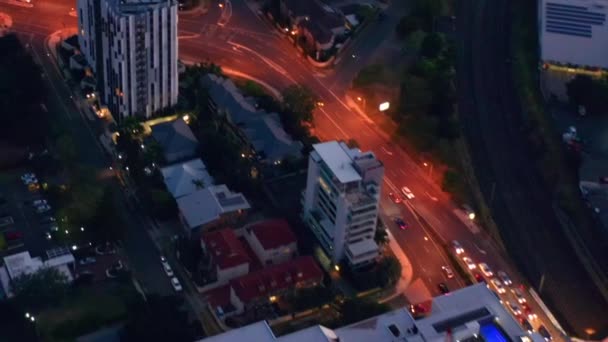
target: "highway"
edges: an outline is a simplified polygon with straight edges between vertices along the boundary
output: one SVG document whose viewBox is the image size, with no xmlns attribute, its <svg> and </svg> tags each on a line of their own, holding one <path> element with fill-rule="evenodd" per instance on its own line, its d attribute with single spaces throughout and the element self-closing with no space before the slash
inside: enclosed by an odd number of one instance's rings
<svg viewBox="0 0 608 342">
<path fill-rule="evenodd" d="M 511 78 L 511 66 L 504 62 L 510 57 L 509 46 L 509 2 L 505 0 L 491 1 L 468 0 L 460 2 L 460 11 L 457 24 L 462 32 L 458 70 L 464 70 L 459 73 L 460 109 L 466 132 L 471 140 L 472 152 L 477 175 L 486 199 L 493 198 L 492 207 L 495 219 L 501 230 L 501 234 L 521 270 L 551 305 L 569 331 L 573 331 L 579 336 L 586 336 L 585 330 L 606 331 L 608 327 L 608 304 L 601 296 L 575 255 L 572 248 L 563 236 L 551 206 L 552 199 L 549 191 L 542 186 L 543 182 L 535 171 L 535 157 L 531 156 L 523 133 L 524 119 Z"/>
<path fill-rule="evenodd" d="M 441 271 L 441 266 L 448 264 L 446 255 L 439 246 L 452 240 L 459 240 L 471 258 L 478 262 L 487 262 L 495 271 L 501 269 L 510 274 L 516 284 L 525 283 L 515 270 L 507 255 L 503 254 L 482 231 L 472 230 L 453 212 L 457 209 L 450 199 L 428 175 L 428 171 L 400 148 L 366 116 L 350 109 L 344 102 L 344 96 L 359 68 L 372 59 L 374 48 L 380 39 L 388 38 L 402 11 L 403 2 L 395 1 L 386 11 L 388 17 L 384 21 L 371 23 L 345 54 L 346 58 L 334 70 L 323 72 L 312 69 L 288 42 L 257 17 L 243 0 L 232 1 L 232 13 L 229 21 L 225 20 L 220 9 L 212 7 L 211 12 L 205 15 L 179 15 L 180 58 L 185 61 L 211 61 L 228 69 L 238 71 L 278 89 L 293 83 L 301 83 L 313 89 L 326 104 L 315 113 L 315 132 L 322 140 L 355 138 L 363 150 L 373 150 L 386 166 L 384 192 L 382 203 L 384 215 L 392 234 L 414 265 L 414 278 L 423 281 L 430 295 L 438 295 L 437 286 L 438 282 L 445 282 L 453 289 L 463 285 L 461 280 L 447 280 Z M 6 4 L 12 0 L 1 0 L 0 11 L 12 15 L 14 23 L 13 29 L 41 44 L 48 35 L 58 29 L 76 27 L 76 18 L 70 14 L 74 1 L 58 0 L 27 8 Z M 388 192 L 398 193 L 401 186 L 408 186 L 417 196 L 406 205 L 390 203 Z M 411 227 L 401 232 L 390 219 L 401 215 Z M 540 314 L 540 310 L 533 304 L 533 309 Z"/>
</svg>

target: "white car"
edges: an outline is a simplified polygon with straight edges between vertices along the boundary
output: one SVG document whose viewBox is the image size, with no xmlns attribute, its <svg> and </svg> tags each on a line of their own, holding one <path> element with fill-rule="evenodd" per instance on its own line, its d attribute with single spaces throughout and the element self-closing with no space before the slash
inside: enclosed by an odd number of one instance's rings
<svg viewBox="0 0 608 342">
<path fill-rule="evenodd" d="M 171 284 L 174 289 L 176 292 L 180 292 L 182 291 L 182 287 L 179 281 L 176 277 L 172 277 L 174 278 L 171 278 Z"/>
<path fill-rule="evenodd" d="M 523 292 L 518 288 L 513 288 L 515 289 L 511 289 L 511 291 L 519 304 L 523 304 L 527 302 L 526 298 L 524 296 Z"/>
<path fill-rule="evenodd" d="M 36 207 L 36 212 L 39 213 L 43 213 L 47 212 L 51 210 L 51 208 L 48 204 L 44 204 Z"/>
<path fill-rule="evenodd" d="M 401 190 L 403 194 L 406 198 L 411 200 L 411 199 L 415 198 L 415 196 L 409 188 L 404 186 L 404 187 L 401 188 Z"/>
<path fill-rule="evenodd" d="M 174 275 L 172 269 L 168 263 L 164 262 L 163 264 L 162 262 L 163 268 L 165 272 L 168 277 L 173 277 Z"/>
<path fill-rule="evenodd" d="M 489 278 L 493 277 L 493 272 L 487 263 L 481 263 L 480 262 L 479 267 L 484 276 L 488 277 Z"/>
<path fill-rule="evenodd" d="M 34 206 L 40 206 L 45 204 L 49 204 L 48 203 L 46 199 L 37 199 L 32 202 Z"/>
<path fill-rule="evenodd" d="M 26 182 L 33 179 L 36 179 L 36 175 L 33 173 L 26 173 L 21 176 L 21 180 L 24 182 Z"/>
<path fill-rule="evenodd" d="M 462 246 L 457 240 L 453 240 L 452 243 L 452 245 L 457 255 L 463 254 L 465 252 L 463 247 Z"/>
<path fill-rule="evenodd" d="M 499 294 L 505 294 L 506 292 L 506 290 L 503 284 L 500 280 L 496 278 L 492 278 L 491 281 L 492 286 L 494 287 Z"/>
<path fill-rule="evenodd" d="M 504 284 L 506 286 L 510 286 L 512 285 L 512 281 L 508 275 L 503 271 L 499 271 L 498 270 L 497 275 Z"/>
<path fill-rule="evenodd" d="M 469 270 L 473 270 L 476 269 L 477 266 L 476 265 L 470 257 L 463 257 L 462 261 L 463 260 L 467 266 Z"/>
<path fill-rule="evenodd" d="M 441 267 L 443 272 L 448 279 L 450 279 L 454 277 L 454 274 L 450 267 L 447 266 L 443 266 Z"/>
</svg>

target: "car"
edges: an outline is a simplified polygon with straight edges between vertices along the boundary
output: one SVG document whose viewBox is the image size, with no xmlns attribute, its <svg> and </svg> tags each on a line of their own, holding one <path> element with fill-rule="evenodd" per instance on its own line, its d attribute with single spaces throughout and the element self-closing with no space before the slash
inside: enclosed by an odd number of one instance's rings
<svg viewBox="0 0 608 342">
<path fill-rule="evenodd" d="M 463 261 L 467 266 L 469 270 L 477 269 L 475 268 L 477 267 L 476 265 L 470 257 L 463 257 Z"/>
<path fill-rule="evenodd" d="M 479 265 L 479 269 L 480 269 L 483 275 L 489 278 L 493 277 L 493 272 L 487 263 L 480 263 Z"/>
<path fill-rule="evenodd" d="M 394 221 L 397 226 L 401 229 L 404 230 L 408 228 L 408 227 L 407 223 L 400 218 L 396 218 Z"/>
<path fill-rule="evenodd" d="M 522 311 L 518 304 L 513 301 L 508 301 L 507 304 L 508 309 L 511 311 L 514 316 L 518 317 L 522 315 Z"/>
<path fill-rule="evenodd" d="M 166 263 L 167 262 L 166 258 L 162 255 L 160 257 L 161 263 Z"/>
<path fill-rule="evenodd" d="M 444 283 L 439 283 L 438 286 L 439 291 L 443 294 L 448 294 L 450 291 L 446 284 Z"/>
<path fill-rule="evenodd" d="M 174 275 L 172 269 L 168 263 L 163 263 L 163 268 L 165 272 L 168 277 L 173 277 Z"/>
<path fill-rule="evenodd" d="M 538 332 L 547 342 L 552 340 L 552 337 L 549 332 L 544 325 L 540 325 L 538 329 Z"/>
<path fill-rule="evenodd" d="M 523 303 L 521 306 L 524 313 L 528 320 L 534 321 L 535 320 L 538 318 L 538 315 L 532 311 L 532 310 L 528 304 L 527 303 Z"/>
<path fill-rule="evenodd" d="M 447 266 L 443 266 L 441 267 L 443 272 L 448 279 L 450 279 L 454 277 L 454 274 L 452 270 Z"/>
<path fill-rule="evenodd" d="M 421 318 L 425 316 L 427 310 L 425 308 L 422 304 L 410 304 L 409 309 L 410 312 L 414 318 L 415 319 Z"/>
<path fill-rule="evenodd" d="M 92 257 L 87 257 L 79 260 L 79 264 L 82 265 L 82 266 L 92 264 L 97 262 L 96 258 Z"/>
<path fill-rule="evenodd" d="M 36 175 L 33 173 L 26 173 L 21 176 L 21 180 L 25 182 L 25 181 L 36 178 Z"/>
<path fill-rule="evenodd" d="M 522 291 L 518 288 L 513 288 L 515 289 L 511 289 L 511 291 L 519 304 L 523 304 L 527 302 L 527 301 Z"/>
<path fill-rule="evenodd" d="M 176 292 L 180 292 L 182 291 L 182 287 L 179 281 L 176 277 L 172 277 L 171 280 L 171 284 L 174 289 Z"/>
<path fill-rule="evenodd" d="M 48 229 L 51 231 L 57 231 L 59 230 L 59 226 L 55 223 L 53 223 L 48 225 Z"/>
<path fill-rule="evenodd" d="M 507 292 L 506 291 L 503 284 L 500 280 L 496 278 L 492 278 L 491 281 L 492 286 L 494 287 L 499 294 L 503 294 Z"/>
<path fill-rule="evenodd" d="M 36 206 L 36 212 L 39 213 L 44 213 L 50 211 L 51 209 L 50 205 L 46 204 L 42 204 L 44 205 Z"/>
<path fill-rule="evenodd" d="M 531 324 L 526 318 L 522 317 L 520 317 L 519 320 L 519 322 L 523 329 L 529 331 L 527 332 L 531 332 L 534 330 L 532 325 Z"/>
<path fill-rule="evenodd" d="M 503 271 L 498 271 L 497 274 L 498 278 L 503 282 L 505 286 L 510 286 L 512 285 L 512 281 L 508 275 Z"/>
<path fill-rule="evenodd" d="M 52 216 L 46 216 L 40 219 L 40 224 L 45 224 L 52 223 L 56 222 L 56 218 Z"/>
<path fill-rule="evenodd" d="M 392 192 L 389 193 L 389 198 L 395 203 L 401 203 L 401 198 L 394 193 Z"/>
<path fill-rule="evenodd" d="M 22 238 L 23 237 L 23 233 L 19 231 L 8 231 L 3 233 L 6 240 L 11 241 L 18 240 Z"/>
<path fill-rule="evenodd" d="M 37 199 L 32 202 L 35 207 L 43 205 L 48 204 L 47 200 L 45 199 Z"/>
<path fill-rule="evenodd" d="M 405 186 L 404 185 L 401 189 L 401 191 L 405 198 L 410 199 L 410 200 L 415 198 L 415 196 L 409 188 Z"/>
<path fill-rule="evenodd" d="M 463 247 L 461 245 L 457 240 L 453 240 L 452 243 L 452 245 L 457 255 L 463 254 L 465 252 Z"/>
<path fill-rule="evenodd" d="M 22 178 L 23 183 L 26 185 L 36 184 L 38 183 L 38 179 L 35 177 L 31 178 Z"/>
</svg>

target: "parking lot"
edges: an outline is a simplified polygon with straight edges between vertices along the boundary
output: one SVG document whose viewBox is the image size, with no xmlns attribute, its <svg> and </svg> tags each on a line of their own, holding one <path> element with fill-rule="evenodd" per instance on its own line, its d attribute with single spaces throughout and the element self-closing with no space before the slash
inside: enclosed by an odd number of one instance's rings
<svg viewBox="0 0 608 342">
<path fill-rule="evenodd" d="M 0 173 L 0 231 L 2 238 L 6 241 L 6 245 L 0 245 L 0 257 L 28 250 L 32 256 L 45 256 L 45 251 L 54 247 L 53 243 L 46 238 L 46 233 L 50 228 L 52 223 L 47 217 L 52 215 L 52 210 L 44 213 L 38 213 L 32 202 L 41 198 L 39 187 L 34 186 L 28 187 L 20 178 L 26 170 L 13 170 Z"/>
</svg>

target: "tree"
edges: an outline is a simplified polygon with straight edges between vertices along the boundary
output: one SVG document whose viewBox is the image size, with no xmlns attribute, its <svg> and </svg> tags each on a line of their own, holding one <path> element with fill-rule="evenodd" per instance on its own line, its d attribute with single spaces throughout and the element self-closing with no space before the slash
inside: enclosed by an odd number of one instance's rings
<svg viewBox="0 0 608 342">
<path fill-rule="evenodd" d="M 66 135 L 64 134 L 59 137 L 56 142 L 56 146 L 59 157 L 64 164 L 70 165 L 76 161 L 78 157 L 79 153 L 78 147 L 75 143 L 73 139 L 70 135 Z"/>
<path fill-rule="evenodd" d="M 415 0 L 412 8 L 411 15 L 420 18 L 424 30 L 429 32 L 433 30 L 434 19 L 439 16 L 446 14 L 447 7 L 446 0 Z"/>
<path fill-rule="evenodd" d="M 310 288 L 304 288 L 296 290 L 295 294 L 292 296 L 291 301 L 297 311 L 305 310 L 311 308 L 320 307 L 330 302 L 334 299 L 336 295 L 335 291 L 331 288 L 323 286 L 318 286 Z"/>
<path fill-rule="evenodd" d="M 366 299 L 358 298 L 349 298 L 342 303 L 339 309 L 342 318 L 339 321 L 339 325 L 348 325 L 386 312 L 391 309 L 388 305 L 375 302 Z"/>
<path fill-rule="evenodd" d="M 398 23 L 395 30 L 398 38 L 402 39 L 406 39 L 407 36 L 413 32 L 422 29 L 422 21 L 420 18 L 413 16 L 409 15 L 407 16 L 403 16 Z"/>
<path fill-rule="evenodd" d="M 150 189 L 148 193 L 151 204 L 151 210 L 154 216 L 158 217 L 160 219 L 168 219 L 176 216 L 177 210 L 177 205 L 175 200 L 171 194 L 167 191 L 163 189 Z"/>
<path fill-rule="evenodd" d="M 15 295 L 15 299 L 19 306 L 25 310 L 31 310 L 36 311 L 56 304 L 61 302 L 67 293 L 68 287 L 67 277 L 55 268 L 45 267 L 36 272 L 29 274 L 25 273 L 13 280 L 12 285 L 12 291 Z"/>
<path fill-rule="evenodd" d="M 406 39 L 405 46 L 406 50 L 410 53 L 414 55 L 418 54 L 421 48 L 422 43 L 426 37 L 427 33 L 421 30 L 419 30 L 412 32 Z"/>
<path fill-rule="evenodd" d="M 120 132 L 129 136 L 137 136 L 143 133 L 144 128 L 137 118 L 133 116 L 128 116 L 130 117 L 123 118 L 121 121 L 119 128 Z"/>
<path fill-rule="evenodd" d="M 353 81 L 353 87 L 357 88 L 361 88 L 366 87 L 375 83 L 381 83 L 384 79 L 385 73 L 385 69 L 384 65 L 380 64 L 372 64 L 364 67 L 359 71 Z"/>
<path fill-rule="evenodd" d="M 428 108 L 432 100 L 432 94 L 429 87 L 429 82 L 423 78 L 410 75 L 405 75 L 401 82 L 400 95 L 400 112 L 407 114 L 425 114 L 428 112 Z"/>
<path fill-rule="evenodd" d="M 305 86 L 295 84 L 289 86 L 283 90 L 282 94 L 284 111 L 294 120 L 294 119 L 299 122 L 312 123 L 313 119 L 312 112 L 316 107 L 318 100 L 317 96 L 307 87 Z"/>
<path fill-rule="evenodd" d="M 378 264 L 376 269 L 376 273 L 378 280 L 379 286 L 383 288 L 396 284 L 401 276 L 401 265 L 398 260 L 394 257 L 390 256 L 382 259 Z"/>
<path fill-rule="evenodd" d="M 202 335 L 201 326 L 196 323 L 190 323 L 188 313 L 182 309 L 184 302 L 180 297 L 172 296 L 163 297 L 156 295 L 148 295 L 146 301 L 135 303 L 134 307 L 129 311 L 129 315 L 124 330 L 124 334 L 121 340 L 126 342 L 151 341 L 159 341 L 190 342 L 196 339 Z"/>
<path fill-rule="evenodd" d="M 588 113 L 596 115 L 608 113 L 608 105 L 605 100 L 606 96 L 608 96 L 608 81 L 605 79 L 595 79 L 586 75 L 577 75 L 574 79 L 568 82 L 566 86 L 569 99 L 572 103 L 578 106 L 584 106 Z"/>
<path fill-rule="evenodd" d="M 433 59 L 438 57 L 444 50 L 446 46 L 445 40 L 442 34 L 434 32 L 425 36 L 421 44 L 420 52 L 423 57 L 429 58 Z"/>
</svg>

